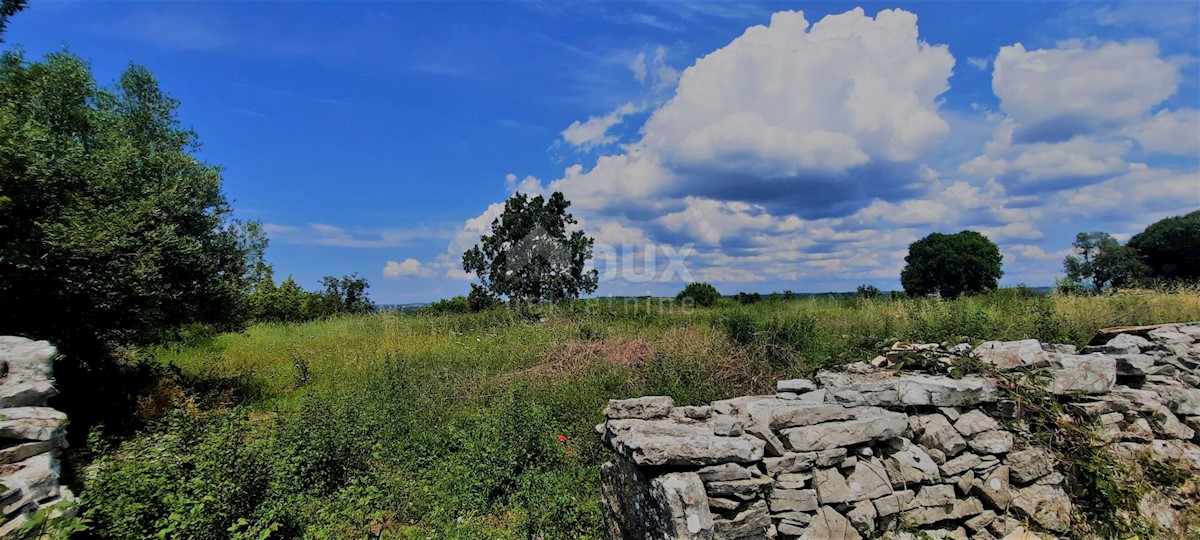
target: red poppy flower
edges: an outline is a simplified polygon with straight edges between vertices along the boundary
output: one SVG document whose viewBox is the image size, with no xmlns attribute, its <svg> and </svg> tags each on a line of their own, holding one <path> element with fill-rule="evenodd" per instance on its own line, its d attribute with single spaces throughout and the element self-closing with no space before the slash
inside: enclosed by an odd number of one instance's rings
<svg viewBox="0 0 1200 540">
<path fill-rule="evenodd" d="M 566 442 L 566 436 L 561 434 L 557 436 L 557 440 L 560 442 Z"/>
</svg>

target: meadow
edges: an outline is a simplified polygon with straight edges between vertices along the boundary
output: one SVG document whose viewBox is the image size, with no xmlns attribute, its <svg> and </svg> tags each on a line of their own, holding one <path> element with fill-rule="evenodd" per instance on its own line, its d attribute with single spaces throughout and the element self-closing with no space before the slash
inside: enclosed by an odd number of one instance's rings
<svg viewBox="0 0 1200 540">
<path fill-rule="evenodd" d="M 1034 338 L 1047 342 L 1085 344 L 1099 327 L 1200 320 L 1200 290 L 1096 296 L 1051 295 L 1018 288 L 950 301 L 830 296 L 740 304 L 726 298 L 713 308 L 692 308 L 658 300 L 584 300 L 556 308 L 498 309 L 480 313 L 382 313 L 336 317 L 311 323 L 254 325 L 246 331 L 133 352 L 136 359 L 173 373 L 137 402 L 147 426 L 134 436 L 115 441 L 95 435 L 88 445 L 96 460 L 81 474 L 86 517 L 97 534 L 109 538 L 485 538 L 602 539 L 598 468 L 608 457 L 593 431 L 606 400 L 652 394 L 669 395 L 682 405 L 771 390 L 776 379 L 803 376 L 825 366 L 869 358 L 894 341 L 951 342 Z"/>
</svg>

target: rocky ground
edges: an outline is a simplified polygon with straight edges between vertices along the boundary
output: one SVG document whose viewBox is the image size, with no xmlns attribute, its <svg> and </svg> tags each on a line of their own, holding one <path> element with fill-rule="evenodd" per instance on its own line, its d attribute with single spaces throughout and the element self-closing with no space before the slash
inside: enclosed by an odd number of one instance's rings
<svg viewBox="0 0 1200 540">
<path fill-rule="evenodd" d="M 616 456 L 602 468 L 606 521 L 611 539 L 856 539 L 865 537 L 993 539 L 1099 535 L 1095 516 L 1088 516 L 1090 482 L 1073 459 L 1110 460 L 1134 467 L 1148 459 L 1178 474 L 1194 488 L 1200 456 L 1200 322 L 1104 331 L 1085 349 L 1034 341 L 988 342 L 979 345 L 897 344 L 873 360 L 815 374 L 815 378 L 779 381 L 775 395 L 740 397 L 702 406 L 678 407 L 666 396 L 609 402 L 605 423 L 596 428 Z M 1183 510 L 1195 501 L 1182 490 L 1148 486 L 1122 520 L 1144 524 L 1163 536 L 1189 537 Z"/>
</svg>

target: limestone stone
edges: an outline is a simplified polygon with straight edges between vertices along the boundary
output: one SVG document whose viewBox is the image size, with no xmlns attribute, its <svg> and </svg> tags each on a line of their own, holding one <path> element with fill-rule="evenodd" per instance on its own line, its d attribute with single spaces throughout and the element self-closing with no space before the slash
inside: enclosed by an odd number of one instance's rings
<svg viewBox="0 0 1200 540">
<path fill-rule="evenodd" d="M 1117 362 L 1117 376 L 1122 378 L 1127 377 L 1145 377 L 1154 373 L 1155 359 L 1153 356 L 1142 354 L 1122 354 L 1124 355 L 1114 356 Z"/>
<path fill-rule="evenodd" d="M 631 459 L 637 464 L 643 466 L 674 465 L 703 466 L 728 462 L 752 462 L 760 460 L 764 455 L 764 442 L 750 436 L 728 437 L 715 435 L 708 424 L 684 424 L 669 420 L 616 419 L 606 422 L 606 438 L 617 452 Z"/>
<path fill-rule="evenodd" d="M 710 508 L 715 508 L 719 510 L 735 510 L 743 504 L 743 501 L 722 498 L 718 497 L 708 496 L 707 498 Z"/>
<path fill-rule="evenodd" d="M 67 417 L 64 413 L 48 407 L 15 407 L 0 410 L 0 438 L 8 439 L 42 441 L 56 441 L 65 440 L 65 428 Z"/>
<path fill-rule="evenodd" d="M 1023 484 L 1034 481 L 1047 475 L 1054 471 L 1055 458 L 1048 452 L 1040 448 L 1031 448 L 1011 453 L 1007 456 L 1007 463 L 1011 480 L 1019 484 Z"/>
<path fill-rule="evenodd" d="M 1049 368 L 1052 378 L 1049 389 L 1052 393 L 1060 395 L 1077 393 L 1088 394 L 1101 394 L 1110 390 L 1116 382 L 1116 362 L 1113 358 L 1100 354 L 1091 354 L 1087 355 L 1053 355 L 1054 366 Z"/>
<path fill-rule="evenodd" d="M 1190 464 L 1193 468 L 1200 469 L 1200 447 L 1190 443 L 1178 440 L 1153 440 L 1150 444 L 1152 454 L 1159 458 L 1178 460 L 1182 460 Z"/>
<path fill-rule="evenodd" d="M 961 494 L 965 495 L 969 493 L 976 476 L 974 471 L 968 471 L 953 480 L 955 486 Z"/>
<path fill-rule="evenodd" d="M 717 415 L 711 422 L 713 433 L 720 436 L 738 437 L 742 435 L 745 429 L 745 423 L 741 418 L 727 415 Z"/>
<path fill-rule="evenodd" d="M 843 475 L 835 469 L 815 469 L 813 482 L 816 489 L 818 498 L 822 505 L 852 502 L 863 500 L 879 498 L 891 493 L 891 488 L 887 480 L 886 473 L 876 460 L 864 460 L 857 465 L 854 470 L 848 477 Z"/>
<path fill-rule="evenodd" d="M 0 336 L 0 363 L 7 367 L 7 372 L 0 380 L 0 408 L 35 406 L 45 406 L 48 400 L 58 393 L 52 383 L 52 363 L 57 354 L 56 349 L 46 341 L 36 341 L 21 337 L 11 336 Z"/>
<path fill-rule="evenodd" d="M 6 490 L 10 490 L 14 493 L 3 501 L 3 514 L 8 514 L 58 493 L 59 487 L 60 466 L 58 460 L 50 453 L 41 453 L 11 465 L 12 471 L 0 478 L 0 483 Z"/>
<path fill-rule="evenodd" d="M 902 490 L 879 498 L 872 501 L 879 516 L 884 517 L 898 514 L 901 510 L 905 508 L 915 495 L 913 491 L 909 490 Z"/>
<path fill-rule="evenodd" d="M 995 420 L 977 409 L 974 409 L 959 416 L 954 422 L 955 429 L 964 437 L 970 437 L 978 433 L 1000 429 L 999 423 Z"/>
<path fill-rule="evenodd" d="M 922 526 L 950 520 L 961 520 L 981 513 L 985 510 L 977 498 L 956 499 L 953 504 L 937 506 L 916 507 L 901 514 L 902 521 L 915 526 Z"/>
<path fill-rule="evenodd" d="M 21 443 L 13 446 L 10 446 L 0 449 L 0 465 L 22 461 L 30 457 L 40 454 L 48 452 L 59 446 L 55 441 L 49 440 L 40 440 Z"/>
<path fill-rule="evenodd" d="M 750 479 L 753 475 L 750 469 L 734 463 L 722 463 L 722 464 L 705 467 L 698 470 L 697 473 L 704 482 L 723 481 Z"/>
<path fill-rule="evenodd" d="M 857 530 L 867 533 L 873 532 L 875 528 L 875 522 L 878 515 L 876 510 L 872 502 L 868 500 L 858 501 L 848 512 L 844 515 Z"/>
<path fill-rule="evenodd" d="M 833 449 L 823 450 L 816 452 L 815 466 L 820 467 L 826 467 L 837 466 L 845 460 L 848 453 L 847 448 L 831 448 Z"/>
<path fill-rule="evenodd" d="M 1200 389 L 1188 388 L 1156 388 L 1156 394 L 1162 398 L 1169 406 L 1171 411 L 1177 414 L 1188 416 L 1200 415 Z"/>
<path fill-rule="evenodd" d="M 799 540 L 861 540 L 861 536 L 852 525 L 849 520 L 832 508 L 822 506 Z"/>
<path fill-rule="evenodd" d="M 1161 407 L 1150 414 L 1149 420 L 1154 432 L 1166 438 L 1171 438 L 1189 440 L 1195 436 L 1195 431 L 1182 423 L 1165 407 Z M 0 421 L 0 425 L 4 424 Z"/>
<path fill-rule="evenodd" d="M 819 505 L 817 491 L 813 489 L 801 490 L 786 490 L 776 489 L 771 492 L 768 499 L 772 513 L 791 512 L 809 512 L 817 509 Z"/>
<path fill-rule="evenodd" d="M 764 457 L 763 464 L 768 474 L 773 475 L 801 471 L 811 469 L 817 460 L 818 452 L 806 452 L 800 453 L 788 452 L 778 457 Z"/>
<path fill-rule="evenodd" d="M 992 473 L 974 482 L 972 488 L 972 493 L 984 501 L 990 507 L 1000 512 L 1006 512 L 1014 494 L 1010 486 L 1009 466 L 999 466 Z"/>
<path fill-rule="evenodd" d="M 715 496 L 737 498 L 744 500 L 750 500 L 758 497 L 760 493 L 772 484 L 773 480 L 767 477 L 760 477 L 741 480 L 706 482 L 705 487 L 706 493 L 711 496 Z"/>
<path fill-rule="evenodd" d="M 985 361 L 1003 369 L 1009 369 L 1019 367 L 1043 364 L 1049 360 L 1039 341 L 1032 339 L 1017 341 L 988 341 L 981 344 L 973 350 L 974 354 Z"/>
<path fill-rule="evenodd" d="M 915 496 L 911 503 L 911 507 L 938 506 L 952 504 L 955 499 L 954 487 L 950 485 L 940 484 L 923 486 L 917 491 Z"/>
<path fill-rule="evenodd" d="M 1190 344 L 1194 342 L 1194 338 L 1190 335 L 1178 331 L 1174 328 L 1168 327 L 1164 327 L 1149 331 L 1148 335 L 1149 339 L 1156 343 L 1165 344 L 1177 343 L 1180 344 Z"/>
<path fill-rule="evenodd" d="M 910 444 L 907 449 L 893 453 L 890 457 L 884 460 L 884 465 L 892 485 L 896 487 L 900 487 L 911 484 L 929 483 L 935 481 L 940 477 L 938 465 L 934 461 L 920 446 Z"/>
<path fill-rule="evenodd" d="M 997 514 L 991 510 L 986 510 L 979 515 L 965 521 L 964 524 L 969 531 L 977 533 L 986 529 L 987 525 L 997 518 Z"/>
<path fill-rule="evenodd" d="M 681 420 L 691 420 L 700 421 L 709 419 L 714 414 L 710 406 L 682 406 L 672 408 L 669 417 Z"/>
<path fill-rule="evenodd" d="M 995 401 L 998 397 L 997 389 L 994 381 L 988 379 L 973 377 L 958 379 L 943 376 L 923 374 L 909 374 L 897 375 L 889 370 L 863 375 L 845 373 L 819 372 L 817 378 L 823 388 L 834 390 L 830 396 L 836 401 L 847 406 L 927 406 L 946 407 L 978 404 Z"/>
<path fill-rule="evenodd" d="M 968 445 L 973 451 L 984 454 L 1000 454 L 1008 452 L 1012 447 L 1014 443 L 1014 438 L 1011 432 L 997 430 L 995 431 L 988 431 L 977 434 L 968 441 Z"/>
<path fill-rule="evenodd" d="M 920 430 L 918 441 L 922 446 L 939 450 L 945 453 L 947 457 L 956 455 L 967 447 L 967 443 L 959 433 L 953 427 L 945 417 L 939 414 L 931 414 L 917 417 Z"/>
<path fill-rule="evenodd" d="M 781 475 L 777 477 L 774 485 L 774 489 L 803 489 L 807 487 L 812 476 L 811 474 L 796 474 L 790 473 Z"/>
<path fill-rule="evenodd" d="M 760 500 L 740 511 L 731 518 L 713 518 L 713 528 L 716 538 L 744 538 L 764 535 L 771 522 L 766 503 Z"/>
<path fill-rule="evenodd" d="M 789 380 L 781 380 L 776 383 L 776 389 L 780 392 L 790 392 L 800 394 L 812 391 L 817 389 L 816 383 L 808 379 L 791 379 Z"/>
<path fill-rule="evenodd" d="M 642 419 L 646 420 L 666 417 L 674 406 L 674 400 L 668 396 L 647 396 L 643 397 L 621 400 L 610 400 L 604 412 L 607 419 Z"/>
<path fill-rule="evenodd" d="M 861 414 L 857 419 L 784 429 L 780 433 L 790 450 L 797 451 L 823 450 L 854 445 L 876 440 L 896 437 L 902 434 L 908 425 L 905 414 L 875 408 Z"/>
<path fill-rule="evenodd" d="M 1061 533 L 1070 529 L 1073 507 L 1067 494 L 1058 486 L 1036 484 L 1020 489 L 1011 501 L 1012 507 L 1048 530 Z"/>
<path fill-rule="evenodd" d="M 1139 354 L 1142 350 L 1152 348 L 1154 344 L 1145 338 L 1131 334 L 1120 334 L 1103 344 L 1094 346 L 1085 347 L 1082 352 L 1086 354 L 1096 352 L 1108 354 L 1126 355 L 1129 354 Z"/>
</svg>

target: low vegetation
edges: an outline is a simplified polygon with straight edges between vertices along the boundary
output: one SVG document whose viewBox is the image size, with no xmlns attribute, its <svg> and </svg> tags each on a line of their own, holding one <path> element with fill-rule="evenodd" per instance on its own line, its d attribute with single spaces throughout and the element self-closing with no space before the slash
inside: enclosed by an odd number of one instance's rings
<svg viewBox="0 0 1200 540">
<path fill-rule="evenodd" d="M 685 308 L 668 300 L 585 300 L 552 307 L 404 315 L 391 312 L 334 318 L 302 324 L 257 324 L 245 332 L 139 351 L 136 358 L 166 376 L 137 400 L 145 426 L 136 437 L 105 440 L 97 429 L 89 446 L 98 458 L 83 477 L 85 514 L 97 535 L 115 538 L 602 538 L 598 467 L 607 457 L 592 430 L 607 399 L 650 394 L 670 395 L 683 404 L 769 390 L 776 378 L 802 375 L 829 364 L 871 357 L 892 340 L 941 341 L 1026 338 L 1080 344 L 1104 326 L 1200 319 L 1200 293 L 1191 290 L 1114 296 L 1045 295 L 1018 288 L 951 300 L 842 297 L 763 300 L 749 305 L 721 299 L 713 308 Z"/>
</svg>

